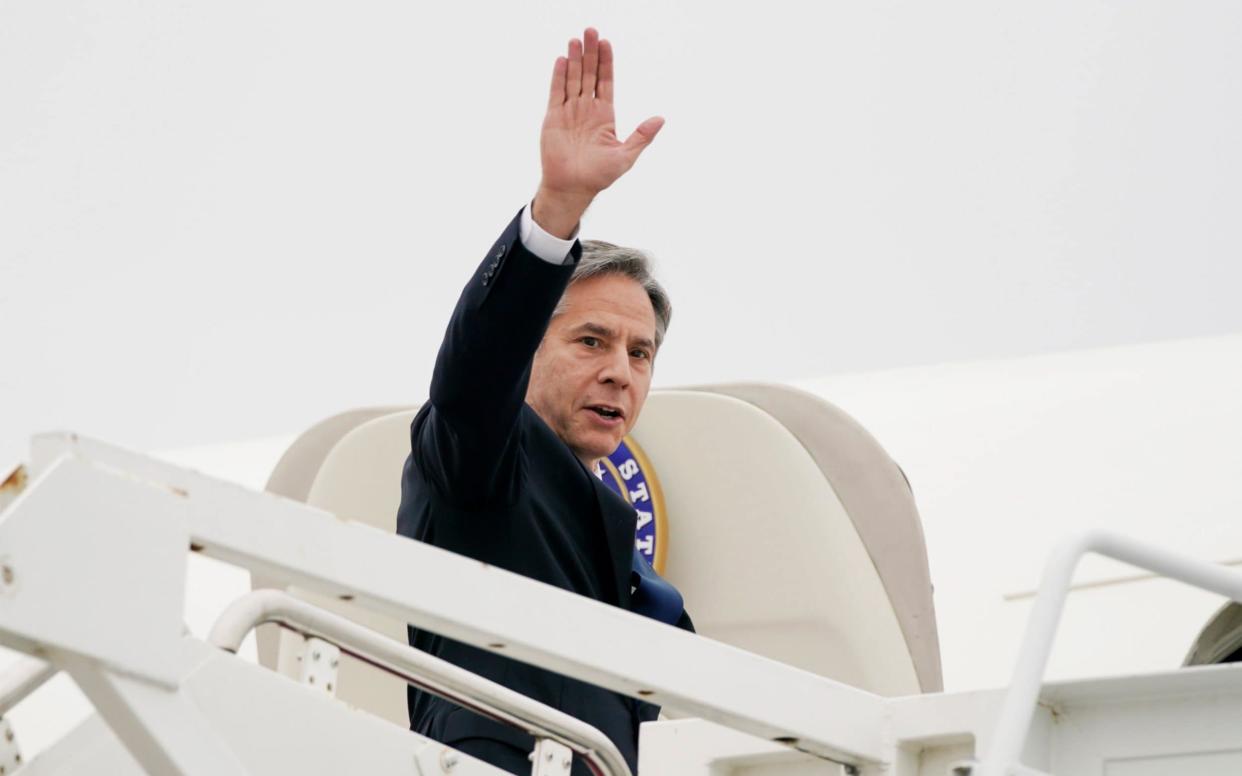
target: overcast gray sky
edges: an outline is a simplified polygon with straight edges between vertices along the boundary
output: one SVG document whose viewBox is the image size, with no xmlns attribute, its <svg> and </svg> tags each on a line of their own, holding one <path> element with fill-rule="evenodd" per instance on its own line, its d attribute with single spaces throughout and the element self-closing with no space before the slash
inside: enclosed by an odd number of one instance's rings
<svg viewBox="0 0 1242 776">
<path fill-rule="evenodd" d="M 753 4 L 627 2 L 297 3 L 285 0 L 183 4 L 13 0 L 0 10 L 0 262 L 0 462 L 23 458 L 30 432 L 67 427 L 137 448 L 166 448 L 298 430 L 353 405 L 421 402 L 447 314 L 471 269 L 538 182 L 537 137 L 551 64 L 570 36 L 593 23 L 616 45 L 620 131 L 656 113 L 669 123 L 631 174 L 597 201 L 582 234 L 650 249 L 672 294 L 677 312 L 657 368 L 657 386 L 740 378 L 772 380 L 1242 331 L 1242 218 L 1242 4 L 1149 2 Z"/>
</svg>

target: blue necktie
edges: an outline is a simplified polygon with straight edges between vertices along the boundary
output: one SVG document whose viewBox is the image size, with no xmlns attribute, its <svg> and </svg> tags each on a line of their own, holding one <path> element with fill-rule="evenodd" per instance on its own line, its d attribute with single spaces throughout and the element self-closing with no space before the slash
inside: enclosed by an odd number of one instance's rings
<svg viewBox="0 0 1242 776">
<path fill-rule="evenodd" d="M 684 608 L 684 601 L 678 590 L 671 584 L 659 576 L 635 547 L 633 554 L 630 581 L 633 588 L 631 610 L 642 615 L 670 625 L 676 624 L 680 618 Z"/>
</svg>

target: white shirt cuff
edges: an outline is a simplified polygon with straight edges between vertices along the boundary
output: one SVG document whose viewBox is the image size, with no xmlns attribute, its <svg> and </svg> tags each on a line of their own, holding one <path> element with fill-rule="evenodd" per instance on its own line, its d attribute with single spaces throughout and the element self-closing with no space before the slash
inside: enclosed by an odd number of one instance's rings
<svg viewBox="0 0 1242 776">
<path fill-rule="evenodd" d="M 522 244 L 530 253 L 547 262 L 559 265 L 568 263 L 570 259 L 570 254 L 578 232 L 577 227 L 569 240 L 560 239 L 547 232 L 534 221 L 530 213 L 532 205 L 528 204 L 523 210 L 521 216 L 519 234 Z"/>
</svg>

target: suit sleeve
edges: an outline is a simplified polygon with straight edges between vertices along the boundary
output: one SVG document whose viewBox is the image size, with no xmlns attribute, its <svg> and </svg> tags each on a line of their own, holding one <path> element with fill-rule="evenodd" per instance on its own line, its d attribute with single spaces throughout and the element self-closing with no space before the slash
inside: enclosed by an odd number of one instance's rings
<svg viewBox="0 0 1242 776">
<path fill-rule="evenodd" d="M 524 247 L 519 236 L 520 211 L 490 250 L 465 287 L 450 319 L 434 368 L 429 401 L 412 426 L 412 449 L 419 467 L 443 497 L 464 507 L 512 501 L 517 473 L 517 420 L 524 404 L 532 360 L 582 250 L 575 241 L 569 264 L 557 265 L 538 258 Z"/>
<path fill-rule="evenodd" d="M 696 633 L 696 631 L 692 621 L 687 611 L 683 608 L 682 612 L 678 620 L 674 626 L 692 633 Z"/>
</svg>

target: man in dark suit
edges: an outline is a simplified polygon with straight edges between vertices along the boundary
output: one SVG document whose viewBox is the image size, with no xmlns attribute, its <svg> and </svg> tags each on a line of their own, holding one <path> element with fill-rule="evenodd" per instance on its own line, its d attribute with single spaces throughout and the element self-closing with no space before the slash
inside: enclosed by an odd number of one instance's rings
<svg viewBox="0 0 1242 776">
<path fill-rule="evenodd" d="M 640 253 L 602 243 L 581 244 L 575 239 L 579 219 L 596 195 L 626 172 L 662 126 L 662 118 L 647 119 L 624 143 L 616 137 L 612 105 L 613 61 L 611 46 L 590 29 L 556 62 L 541 140 L 542 179 L 535 199 L 506 228 L 466 286 L 452 316 L 435 365 L 429 399 L 411 425 L 412 452 L 404 467 L 398 533 L 600 600 L 692 630 L 678 594 L 634 557 L 636 513 L 592 474 L 597 461 L 614 451 L 639 417 L 671 308 Z M 410 644 L 587 721 L 607 734 L 636 771 L 638 723 L 655 717 L 659 709 L 624 696 L 411 627 Z M 409 705 L 411 728 L 517 774 L 530 773 L 531 737 L 411 687 Z M 587 774 L 583 763 L 575 761 L 574 774 Z"/>
</svg>

